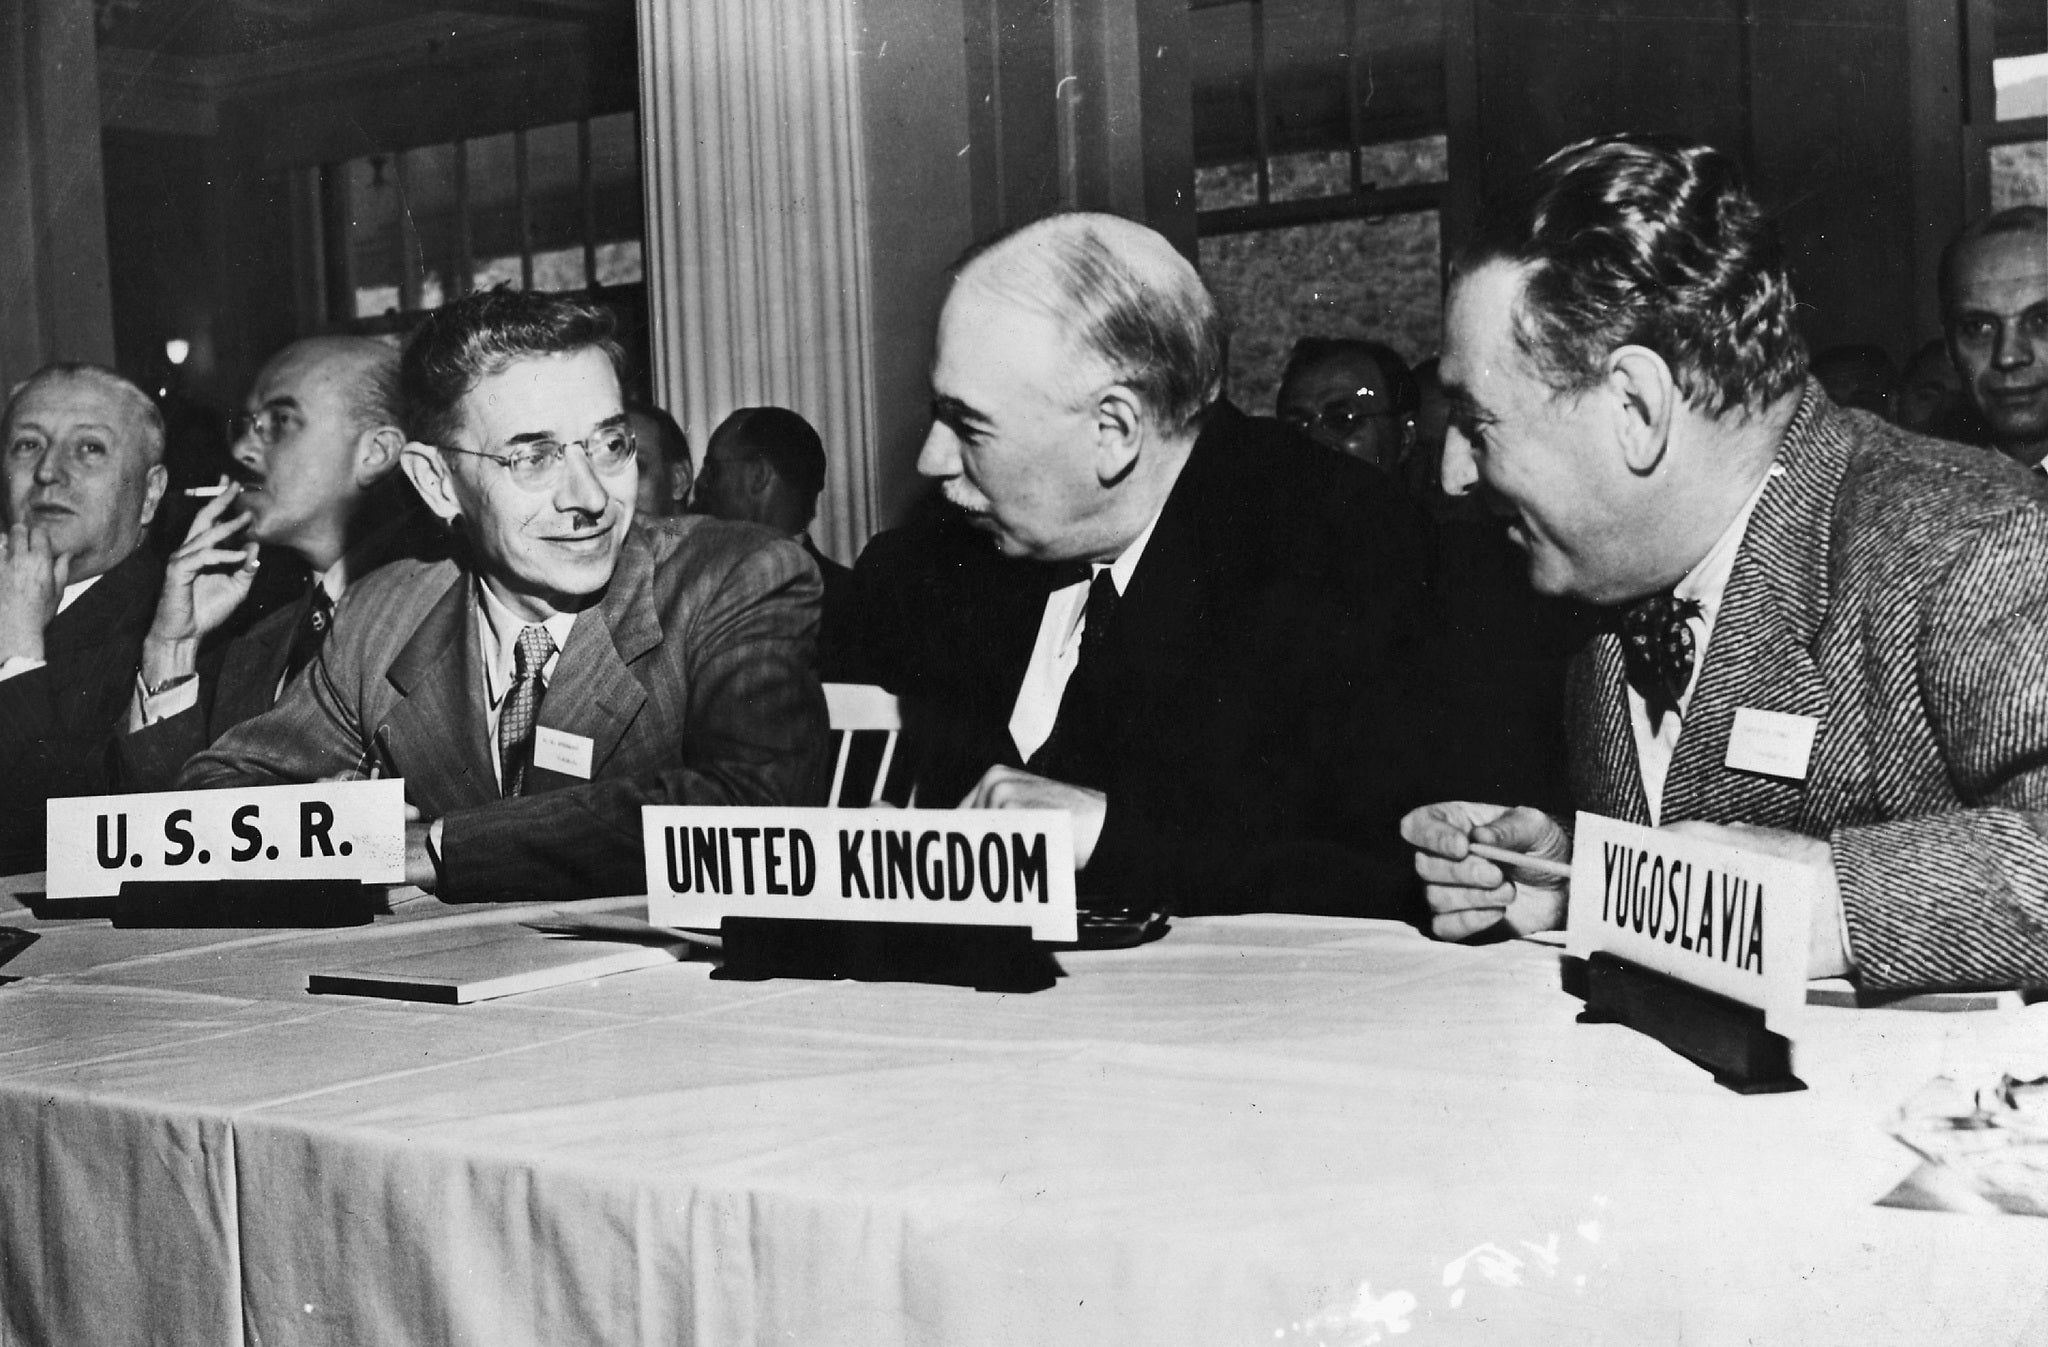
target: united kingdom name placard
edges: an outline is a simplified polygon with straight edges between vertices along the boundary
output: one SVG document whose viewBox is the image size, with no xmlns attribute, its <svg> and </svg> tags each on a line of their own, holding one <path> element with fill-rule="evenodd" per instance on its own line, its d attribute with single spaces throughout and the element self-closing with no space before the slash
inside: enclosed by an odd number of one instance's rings
<svg viewBox="0 0 2048 1347">
<path fill-rule="evenodd" d="M 727 916 L 1029 928 L 1038 941 L 1073 941 L 1077 930 L 1070 815 L 1059 810 L 959 810 L 645 806 L 641 814 L 651 923 L 672 927 L 715 927 Z"/>
</svg>

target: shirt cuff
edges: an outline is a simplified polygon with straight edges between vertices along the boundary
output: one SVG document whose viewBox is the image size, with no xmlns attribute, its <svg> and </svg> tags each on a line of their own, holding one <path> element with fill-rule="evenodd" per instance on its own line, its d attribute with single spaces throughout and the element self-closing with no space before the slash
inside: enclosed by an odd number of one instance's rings
<svg viewBox="0 0 2048 1347">
<path fill-rule="evenodd" d="M 197 706 L 199 686 L 197 678 L 188 678 L 152 697 L 147 695 L 139 674 L 131 701 L 128 724 L 131 732 L 138 730 Z"/>
<path fill-rule="evenodd" d="M 0 663 L 0 682 L 18 675 L 45 667 L 46 661 L 22 656 L 14 656 Z"/>
</svg>

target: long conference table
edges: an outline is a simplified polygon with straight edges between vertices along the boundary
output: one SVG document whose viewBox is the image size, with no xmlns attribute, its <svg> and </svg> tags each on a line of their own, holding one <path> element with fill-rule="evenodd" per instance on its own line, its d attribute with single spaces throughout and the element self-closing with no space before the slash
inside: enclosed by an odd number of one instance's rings
<svg viewBox="0 0 2048 1347">
<path fill-rule="evenodd" d="M 462 1007 L 307 994 L 307 977 L 447 940 L 461 928 L 533 918 L 532 905 L 463 909 L 412 896 L 370 926 L 324 930 L 124 930 L 101 920 L 42 920 L 0 895 L 0 924 L 38 933 L 0 984 L 0 1343 L 13 1344 L 822 1344 L 1927 1343 L 2048 1344 L 2048 1220 L 1957 1215 L 1874 1205 L 1915 1163 L 1885 1126 L 1902 1101 L 1937 1075 L 2038 1068 L 2048 1055 L 2048 1006 L 1965 1014 L 1815 1009 L 1797 1041 L 1804 1092 L 1742 1098 L 1626 1027 L 1578 1024 L 1552 946 L 1444 946 L 1392 924 L 1276 916 L 1180 920 L 1162 941 L 1133 949 L 1062 954 L 1059 986 L 1024 996 L 915 984 L 718 980 L 690 961 Z M 630 912 L 632 899 L 570 905 Z"/>
</svg>

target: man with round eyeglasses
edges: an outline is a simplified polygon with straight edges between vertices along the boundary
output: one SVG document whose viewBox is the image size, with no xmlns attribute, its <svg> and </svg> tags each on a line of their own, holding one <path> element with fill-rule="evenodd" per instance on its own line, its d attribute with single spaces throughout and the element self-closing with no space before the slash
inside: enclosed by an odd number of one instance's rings
<svg viewBox="0 0 2048 1347">
<path fill-rule="evenodd" d="M 1396 475 L 1414 448 L 1416 437 L 1417 386 L 1408 366 L 1394 351 L 1378 342 L 1356 338 L 1338 339 L 1310 337 L 1299 340 L 1290 354 L 1276 400 L 1276 417 L 1313 440 Z"/>
<path fill-rule="evenodd" d="M 170 560 L 136 675 L 126 733 L 116 741 L 121 786 L 130 790 L 167 790 L 187 760 L 236 724 L 269 709 L 326 640 L 335 605 L 351 584 L 391 558 L 432 546 L 419 506 L 398 467 L 405 438 L 398 425 L 396 348 L 367 336 L 323 336 L 294 342 L 264 365 L 235 424 L 231 452 L 238 471 L 198 513 Z M 305 564 L 306 577 L 278 576 L 289 599 L 265 610 L 254 588 L 261 547 Z"/>
<path fill-rule="evenodd" d="M 635 522 L 636 448 L 621 396 L 609 314 L 577 300 L 498 289 L 463 299 L 431 314 L 408 342 L 400 363 L 405 472 L 425 506 L 451 529 L 451 558 L 393 563 L 351 591 L 337 612 L 333 637 L 274 710 L 241 726 L 186 766 L 183 786 L 253 785 L 368 774 L 404 777 L 409 811 L 407 879 L 451 901 L 592 896 L 643 891 L 641 805 L 766 805 L 822 802 L 827 726 L 814 663 L 820 585 L 796 545 L 698 516 Z"/>
</svg>

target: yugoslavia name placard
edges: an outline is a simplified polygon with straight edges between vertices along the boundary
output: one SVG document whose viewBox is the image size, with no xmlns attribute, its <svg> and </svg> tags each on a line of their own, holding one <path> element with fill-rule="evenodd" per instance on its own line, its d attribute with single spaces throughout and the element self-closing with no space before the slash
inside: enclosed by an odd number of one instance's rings
<svg viewBox="0 0 2048 1347">
<path fill-rule="evenodd" d="M 1073 941 L 1077 934 L 1070 816 L 1059 810 L 935 810 L 646 806 L 642 818 L 651 923 L 672 927 L 711 927 L 728 916 L 1026 927 L 1041 941 Z"/>
<path fill-rule="evenodd" d="M 1780 1017 L 1804 1005 L 1812 902 L 1820 879 L 1813 866 L 1734 846 L 1710 842 L 1583 812 L 1576 817 L 1566 948 L 1579 957 L 1600 950 Z"/>
<path fill-rule="evenodd" d="M 53 799 L 47 802 L 47 891 L 52 898 L 111 896 L 127 881 L 208 880 L 355 879 L 365 883 L 402 884 L 405 879 L 404 785 L 402 779 L 390 779 Z"/>
</svg>

